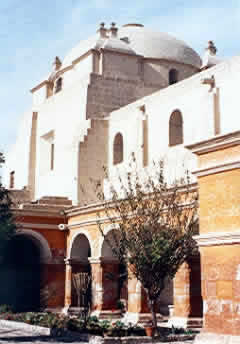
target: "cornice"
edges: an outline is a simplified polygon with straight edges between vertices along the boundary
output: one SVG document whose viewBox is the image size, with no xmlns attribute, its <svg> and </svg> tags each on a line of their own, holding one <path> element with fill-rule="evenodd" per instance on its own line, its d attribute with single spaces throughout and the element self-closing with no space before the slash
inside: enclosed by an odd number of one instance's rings
<svg viewBox="0 0 240 344">
<path fill-rule="evenodd" d="M 236 162 L 231 162 L 219 165 L 215 165 L 210 167 L 199 169 L 195 171 L 191 172 L 198 177 L 206 176 L 218 173 L 229 171 L 236 169 L 240 169 L 240 161 L 234 161 Z"/>
<path fill-rule="evenodd" d="M 201 141 L 190 145 L 186 145 L 185 148 L 189 149 L 193 153 L 200 155 L 228 148 L 235 146 L 240 145 L 240 130 L 222 135 L 218 135 L 211 138 L 207 140 Z"/>
<path fill-rule="evenodd" d="M 176 61 L 172 59 L 151 57 L 143 57 L 145 63 L 146 62 L 162 62 L 173 63 L 180 66 L 186 66 L 190 67 L 189 66 L 193 68 L 197 71 L 200 71 L 200 68 L 195 65 L 187 63 Z"/>
<path fill-rule="evenodd" d="M 21 228 L 28 229 L 43 229 L 54 230 L 58 230 L 59 232 L 58 225 L 54 224 L 46 224 L 30 223 L 22 222 L 18 222 L 17 225 L 17 227 L 21 229 Z"/>
<path fill-rule="evenodd" d="M 199 235 L 193 237 L 196 241 L 199 247 L 216 246 L 223 245 L 240 244 L 240 230 L 233 232 L 214 232 L 206 234 Z"/>
<path fill-rule="evenodd" d="M 68 218 L 71 217 L 88 213 L 95 212 L 99 211 L 104 210 L 104 203 L 100 202 L 98 203 L 93 203 L 89 205 L 80 206 L 76 206 L 71 208 L 67 210 L 65 210 L 65 213 Z M 193 192 L 198 190 L 198 185 L 197 183 L 193 183 L 188 186 L 188 192 Z M 182 186 L 180 187 L 179 188 L 179 192 L 185 193 L 184 192 L 186 191 L 186 187 Z M 107 202 L 105 203 L 111 204 L 111 201 Z M 168 190 L 171 192 L 171 189 Z"/>
<path fill-rule="evenodd" d="M 58 209 L 59 210 L 46 209 L 42 210 L 38 209 L 26 209 L 12 208 L 13 212 L 16 217 L 30 216 L 35 217 L 40 217 L 55 218 L 59 218 L 60 223 L 62 221 L 63 221 L 64 218 L 65 217 L 60 215 L 60 210 Z"/>
<path fill-rule="evenodd" d="M 72 65 L 74 65 L 78 63 L 82 60 L 87 57 L 93 53 L 93 49 L 88 50 L 86 53 L 85 53 L 74 60 L 72 61 Z"/>
<path fill-rule="evenodd" d="M 110 221 L 109 217 L 104 217 L 98 218 L 100 217 L 95 217 L 93 218 L 88 220 L 78 221 L 73 222 L 67 226 L 69 228 L 67 229 L 72 229 L 89 226 L 94 225 L 99 223 L 101 224 L 105 223 L 110 222 Z M 115 217 L 111 217 L 111 220 L 120 221 L 120 216 L 113 216 Z"/>
<path fill-rule="evenodd" d="M 112 53 L 116 55 L 123 55 L 125 56 L 137 58 L 142 60 L 145 58 L 142 55 L 136 54 L 127 53 L 127 52 L 119 50 L 114 50 L 110 48 L 108 48 L 102 47 L 104 48 L 100 48 L 100 52 L 106 52 L 104 51 Z"/>
</svg>

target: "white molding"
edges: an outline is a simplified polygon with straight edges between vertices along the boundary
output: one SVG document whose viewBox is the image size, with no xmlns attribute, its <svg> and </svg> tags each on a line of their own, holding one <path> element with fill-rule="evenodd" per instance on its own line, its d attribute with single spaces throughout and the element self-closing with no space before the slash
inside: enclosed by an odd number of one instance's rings
<svg viewBox="0 0 240 344">
<path fill-rule="evenodd" d="M 240 230 L 233 232 L 214 232 L 206 234 L 199 235 L 193 237 L 196 241 L 199 247 L 209 246 L 226 245 L 236 244 L 240 244 Z"/>
<path fill-rule="evenodd" d="M 68 224 L 68 228 L 71 229 L 73 229 L 77 227 L 82 227 L 89 226 L 93 224 L 108 222 L 109 222 L 109 218 L 108 217 L 104 217 L 98 218 L 100 217 L 94 217 L 94 218 L 87 220 L 73 222 L 70 224 Z M 115 216 L 111 219 L 120 220 L 120 216 Z"/>
<path fill-rule="evenodd" d="M 235 161 L 233 162 L 229 162 L 224 164 L 216 165 L 210 167 L 199 169 L 195 171 L 191 172 L 198 177 L 206 176 L 209 175 L 219 173 L 236 169 L 239 169 L 240 167 L 240 161 Z"/>
<path fill-rule="evenodd" d="M 199 155 L 231 147 L 235 146 L 240 144 L 240 130 L 222 135 L 217 135 L 212 138 L 194 144 L 186 145 L 185 148 L 189 149 L 193 153 Z"/>
</svg>

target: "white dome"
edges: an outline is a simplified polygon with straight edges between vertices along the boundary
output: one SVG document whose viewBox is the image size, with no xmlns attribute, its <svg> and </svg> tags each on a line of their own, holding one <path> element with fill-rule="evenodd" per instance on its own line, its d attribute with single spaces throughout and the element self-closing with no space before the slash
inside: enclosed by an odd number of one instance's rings
<svg viewBox="0 0 240 344">
<path fill-rule="evenodd" d="M 114 39 L 114 50 L 117 50 L 118 46 L 116 43 L 120 38 L 123 44 L 119 45 L 120 50 L 129 50 L 129 53 L 133 53 L 144 56 L 146 58 L 150 58 L 163 59 L 186 64 L 191 65 L 200 69 L 201 63 L 201 58 L 195 51 L 184 42 L 166 33 L 157 32 L 153 32 L 143 27 L 143 25 L 137 24 L 126 24 L 118 30 L 118 39 Z M 99 38 L 99 34 L 97 34 L 81 42 L 68 53 L 63 62 L 63 67 L 70 65 L 73 61 L 84 54 L 91 49 L 109 48 L 108 44 L 104 44 L 108 39 Z"/>
</svg>

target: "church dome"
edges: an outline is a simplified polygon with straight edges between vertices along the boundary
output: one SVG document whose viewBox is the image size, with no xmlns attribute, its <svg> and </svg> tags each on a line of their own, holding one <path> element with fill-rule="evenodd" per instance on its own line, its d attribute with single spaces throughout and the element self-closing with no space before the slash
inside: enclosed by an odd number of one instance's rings
<svg viewBox="0 0 240 344">
<path fill-rule="evenodd" d="M 201 58 L 196 52 L 183 41 L 176 38 L 166 33 L 150 31 L 140 24 L 127 24 L 118 29 L 118 39 L 126 44 L 121 45 L 122 49 L 125 45 L 125 49 L 132 53 L 143 56 L 146 58 L 151 58 L 162 59 L 182 63 L 193 66 L 200 69 L 201 63 Z M 84 54 L 91 49 L 97 49 L 104 48 L 104 39 L 99 37 L 99 33 L 81 42 L 67 54 L 63 62 L 63 67 L 70 65 L 73 61 Z M 116 40 L 115 42 L 114 41 L 116 47 Z"/>
</svg>

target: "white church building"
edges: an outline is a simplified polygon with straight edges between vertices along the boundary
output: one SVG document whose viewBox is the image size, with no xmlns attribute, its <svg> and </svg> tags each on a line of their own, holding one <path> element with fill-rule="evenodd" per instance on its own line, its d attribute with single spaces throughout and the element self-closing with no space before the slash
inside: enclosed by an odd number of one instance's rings
<svg viewBox="0 0 240 344">
<path fill-rule="evenodd" d="M 41 285 L 49 291 L 58 290 L 48 304 L 49 308 L 70 308 L 77 305 L 72 286 L 72 272 L 81 271 L 90 273 L 92 280 L 92 309 L 100 314 L 116 308 L 117 286 L 104 279 L 106 270 L 118 275 L 118 264 L 98 230 L 97 221 L 102 205 L 98 203 L 90 180 L 100 180 L 103 190 L 107 192 L 107 182 L 103 168 L 104 166 L 111 181 L 127 169 L 133 152 L 139 168 L 150 169 L 152 162 L 163 158 L 167 161 L 166 172 L 170 178 L 180 176 L 185 167 L 193 172 L 193 188 L 200 190 L 200 235 L 197 239 L 201 256 L 196 257 L 178 271 L 172 285 L 168 286 L 160 303 L 160 311 L 173 318 L 182 325 L 187 325 L 189 318 L 196 318 L 210 334 L 207 342 L 215 343 L 212 333 L 221 332 L 229 340 L 236 334 L 240 339 L 240 304 L 239 263 L 236 257 L 240 257 L 239 162 L 240 128 L 239 104 L 240 56 L 224 60 L 217 57 L 217 50 L 213 42 L 209 41 L 202 58 L 186 43 L 166 33 L 150 31 L 141 24 L 126 24 L 119 28 L 113 23 L 107 28 L 103 22 L 94 36 L 81 42 L 62 59 L 55 57 L 52 72 L 32 88 L 32 106 L 23 116 L 16 142 L 7 156 L 4 182 L 18 198 L 16 213 L 21 223 L 17 237 L 9 247 L 10 252 L 15 252 L 22 245 L 31 248 L 35 259 L 25 257 L 27 261 L 32 259 L 39 268 L 39 282 L 31 292 L 35 295 L 32 299 L 24 300 L 26 304 L 38 306 Z M 135 279 L 129 279 L 125 292 L 127 312 L 136 318 L 147 312 L 141 287 Z M 0 284 L 0 304 L 6 295 L 14 303 L 8 290 L 9 286 L 18 285 L 18 295 L 26 287 L 16 283 L 12 274 L 12 283 L 4 287 Z M 21 263 L 19 255 L 15 262 L 16 272 Z M 169 314 L 168 309 L 174 303 L 174 314 Z M 28 296 L 25 292 L 19 299 L 19 303 Z"/>
<path fill-rule="evenodd" d="M 80 43 L 70 51 L 62 61 L 57 57 L 54 62 L 51 74 L 41 80 L 32 90 L 32 108 L 24 114 L 16 143 L 8 156 L 5 183 L 16 189 L 27 188 L 31 193 L 31 201 L 46 196 L 59 196 L 68 197 L 75 204 L 81 204 L 81 185 L 87 185 L 89 178 L 102 179 L 102 166 L 107 166 L 110 176 L 128 164 L 130 155 L 134 152 L 140 165 L 146 166 L 153 160 L 157 160 L 167 154 L 172 162 L 176 165 L 176 158 L 180 163 L 182 154 L 185 160 L 189 160 L 191 154 L 183 148 L 188 143 L 205 139 L 221 132 L 232 130 L 236 124 L 237 118 L 231 121 L 229 117 L 229 109 L 234 106 L 232 93 L 238 89 L 233 86 L 235 72 L 230 70 L 239 62 L 235 59 L 219 64 L 214 45 L 210 42 L 202 61 L 198 54 L 184 42 L 165 33 L 150 31 L 140 24 L 128 24 L 118 29 L 114 23 L 108 28 L 102 23 L 96 35 Z M 122 156 L 115 157 L 116 153 Z"/>
</svg>

